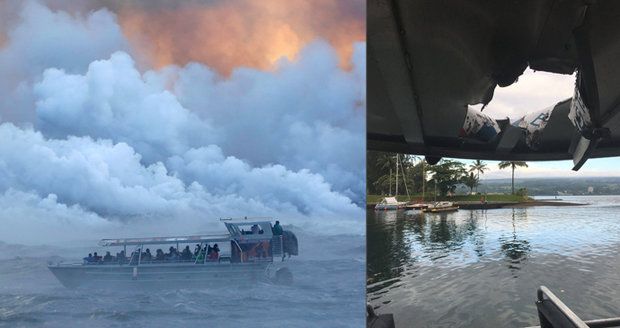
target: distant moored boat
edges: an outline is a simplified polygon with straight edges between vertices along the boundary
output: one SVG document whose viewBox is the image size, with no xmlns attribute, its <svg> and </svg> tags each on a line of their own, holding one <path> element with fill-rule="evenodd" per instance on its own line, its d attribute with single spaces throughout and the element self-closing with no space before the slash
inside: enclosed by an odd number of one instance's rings
<svg viewBox="0 0 620 328">
<path fill-rule="evenodd" d="M 457 211 L 459 207 L 452 202 L 446 201 L 441 201 L 439 202 L 435 202 L 429 205 L 425 208 L 421 210 L 424 212 L 434 213 L 441 212 L 446 212 Z"/>
<path fill-rule="evenodd" d="M 405 207 L 407 203 L 405 202 L 401 202 L 397 201 L 396 197 L 385 197 L 381 202 L 375 205 L 375 210 L 395 210 L 405 208 Z"/>
</svg>

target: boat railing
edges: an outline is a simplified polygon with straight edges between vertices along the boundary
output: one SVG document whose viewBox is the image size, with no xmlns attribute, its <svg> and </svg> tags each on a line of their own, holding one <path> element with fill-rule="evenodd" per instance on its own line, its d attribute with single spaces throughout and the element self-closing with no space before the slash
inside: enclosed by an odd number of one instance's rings
<svg viewBox="0 0 620 328">
<path fill-rule="evenodd" d="M 238 240 L 232 239 L 232 241 L 237 247 L 239 251 L 239 258 L 240 262 L 244 262 L 243 259 L 244 258 L 243 254 L 243 250 L 237 241 Z"/>
<path fill-rule="evenodd" d="M 132 252 L 130 257 L 129 266 L 134 265 L 139 266 L 141 262 L 142 249 L 142 245 L 137 245 Z M 136 257 L 136 251 L 137 253 L 137 260 L 134 264 L 134 260 Z"/>
<path fill-rule="evenodd" d="M 545 286 L 541 286 L 537 292 L 537 299 L 536 304 L 541 328 L 552 328 L 565 327 L 569 328 L 608 327 L 616 327 L 620 326 L 620 317 L 605 319 L 601 319 L 584 321 L 581 319 L 554 294 Z"/>
<path fill-rule="evenodd" d="M 194 264 L 198 264 L 198 262 L 203 252 L 203 244 L 202 241 L 199 245 L 198 252 L 195 259 Z M 204 254 L 203 257 L 203 259 L 206 258 L 206 254 Z"/>
<path fill-rule="evenodd" d="M 271 250 L 273 258 L 280 257 L 284 257 L 283 246 L 283 240 L 282 235 L 276 235 L 272 237 L 271 246 Z"/>
</svg>

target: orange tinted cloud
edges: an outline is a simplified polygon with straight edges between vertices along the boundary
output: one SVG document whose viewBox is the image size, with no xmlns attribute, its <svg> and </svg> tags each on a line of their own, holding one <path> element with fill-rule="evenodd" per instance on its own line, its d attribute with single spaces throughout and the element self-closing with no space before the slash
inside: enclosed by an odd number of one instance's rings
<svg viewBox="0 0 620 328">
<path fill-rule="evenodd" d="M 7 41 L 8 37 L 8 32 L 12 24 L 17 20 L 16 15 L 19 8 L 18 3 L 14 2 L 9 2 L 0 0 L 0 48 L 2 48 Z"/>
<path fill-rule="evenodd" d="M 354 42 L 365 40 L 365 2 L 361 0 L 314 0 L 270 1 L 234 0 L 230 1 L 201 2 L 195 1 L 177 3 L 160 1 L 139 1 L 110 5 L 117 15 L 124 32 L 143 61 L 156 67 L 172 64 L 183 65 L 191 61 L 203 62 L 225 74 L 229 73 L 234 67 L 245 66 L 263 69 L 269 69 L 276 60 L 284 56 L 292 60 L 304 45 L 318 38 L 325 39 L 336 48 L 340 56 L 342 65 L 347 68 Z"/>
</svg>

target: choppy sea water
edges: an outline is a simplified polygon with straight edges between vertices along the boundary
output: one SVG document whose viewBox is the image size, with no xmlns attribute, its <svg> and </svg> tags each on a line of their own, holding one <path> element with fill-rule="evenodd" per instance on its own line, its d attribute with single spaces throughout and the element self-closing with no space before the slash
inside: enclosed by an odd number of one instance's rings
<svg viewBox="0 0 620 328">
<path fill-rule="evenodd" d="M 82 253 L 68 254 L 70 248 L 56 249 L 45 246 L 29 247 L 0 244 L 0 327 L 246 327 L 361 327 L 365 325 L 365 237 L 352 235 L 318 236 L 296 231 L 300 244 L 300 256 L 293 258 L 288 267 L 294 275 L 294 283 L 289 287 L 260 282 L 243 286 L 223 285 L 206 289 L 181 288 L 177 289 L 164 288 L 150 291 L 139 291 L 99 290 L 93 292 L 65 289 L 47 269 L 47 260 L 78 259 Z"/>
<path fill-rule="evenodd" d="M 620 316 L 620 196 L 593 196 L 589 197 L 561 197 L 567 201 L 590 203 L 586 206 L 566 207 L 539 207 L 487 210 L 460 210 L 454 213 L 440 214 L 420 214 L 416 212 L 391 211 L 377 212 L 370 210 L 367 214 L 368 255 L 367 282 L 368 301 L 381 313 L 393 313 L 398 327 L 523 327 L 539 324 L 535 305 L 536 289 L 541 285 L 547 286 L 584 320 Z"/>
</svg>

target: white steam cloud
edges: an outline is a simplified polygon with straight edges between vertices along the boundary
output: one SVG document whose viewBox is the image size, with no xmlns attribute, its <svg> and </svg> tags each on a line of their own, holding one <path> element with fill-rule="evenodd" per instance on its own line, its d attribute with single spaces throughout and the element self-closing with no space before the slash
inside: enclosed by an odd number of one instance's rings
<svg viewBox="0 0 620 328">
<path fill-rule="evenodd" d="M 0 82 L 0 160 L 0 223 L 12 225 L 12 232 L 3 228 L 0 240 L 31 242 L 46 237 L 53 239 L 72 231 L 80 234 L 98 236 L 97 232 L 127 231 L 127 227 L 141 231 L 189 233 L 188 229 L 203 229 L 207 218 L 254 215 L 279 217 L 285 222 L 323 231 L 363 232 L 365 105 L 365 45 L 357 43 L 351 72 L 340 69 L 336 52 L 326 43 L 318 41 L 306 47 L 294 63 L 283 59 L 270 72 L 238 67 L 229 77 L 220 76 L 203 63 L 191 63 L 184 67 L 171 66 L 156 70 L 141 70 L 136 64 L 113 14 L 105 9 L 84 15 L 53 11 L 36 2 L 26 2 L 20 9 L 20 20 L 15 20 L 6 32 L 7 38 L 0 51 L 0 75 L 11 77 Z"/>
<path fill-rule="evenodd" d="M 115 17 L 110 11 L 103 9 L 81 16 L 72 16 L 62 11 L 54 12 L 35 1 L 24 1 L 20 7 L 15 7 L 15 3 L 4 3 L 2 9 L 8 10 L 2 16 L 10 16 L 12 9 L 16 11 L 12 14 L 18 17 L 10 20 L 14 24 L 9 26 L 1 25 L 6 39 L 0 50 L 0 118 L 17 122 L 34 120 L 34 105 L 32 93 L 32 84 L 37 80 L 44 69 L 51 67 L 60 67 L 69 72 L 81 72 L 94 60 L 107 57 L 115 51 L 124 50 L 129 48 Z"/>
</svg>

